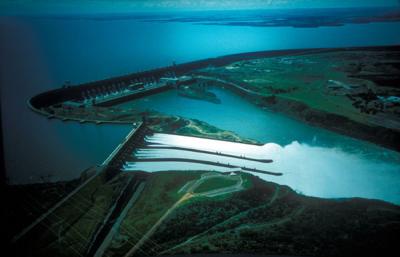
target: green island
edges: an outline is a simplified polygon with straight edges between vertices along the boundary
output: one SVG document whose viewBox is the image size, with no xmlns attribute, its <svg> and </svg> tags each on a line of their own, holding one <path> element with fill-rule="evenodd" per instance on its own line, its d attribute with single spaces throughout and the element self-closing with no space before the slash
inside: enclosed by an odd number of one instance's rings
<svg viewBox="0 0 400 257">
<path fill-rule="evenodd" d="M 217 104 L 221 103 L 221 102 L 214 93 L 207 91 L 207 89 L 208 83 L 194 82 L 193 84 L 187 85 L 179 88 L 179 95 L 190 98 L 195 99 L 207 101 Z"/>
</svg>

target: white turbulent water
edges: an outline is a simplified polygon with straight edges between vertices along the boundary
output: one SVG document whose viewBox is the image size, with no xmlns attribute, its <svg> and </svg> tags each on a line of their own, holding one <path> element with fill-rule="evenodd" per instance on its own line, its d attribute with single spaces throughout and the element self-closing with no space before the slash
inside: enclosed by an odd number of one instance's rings
<svg viewBox="0 0 400 257">
<path fill-rule="evenodd" d="M 157 171 L 186 170 L 194 170 L 198 171 L 200 170 L 205 171 L 205 170 L 209 171 L 226 172 L 238 171 L 238 168 L 229 168 L 212 165 L 203 164 L 199 163 L 187 162 L 178 162 L 170 161 L 172 162 L 163 161 L 158 162 L 139 162 L 128 165 L 124 169 L 125 172 L 136 171 L 141 170 L 139 171 L 153 172 Z"/>
<path fill-rule="evenodd" d="M 170 146 L 186 148 L 214 152 L 221 152 L 227 154 L 238 155 L 236 156 L 244 155 L 251 158 L 261 158 L 267 156 L 273 148 L 271 146 L 276 144 L 268 144 L 260 146 L 258 145 L 247 144 L 216 140 L 203 138 L 175 135 L 157 133 L 151 137 L 146 139 L 150 146 L 155 143 L 164 146 Z"/>
<path fill-rule="evenodd" d="M 238 166 L 252 168 L 258 168 L 264 170 L 264 163 L 255 161 L 225 156 L 221 156 L 216 154 L 212 154 L 195 152 L 182 150 L 168 149 L 139 149 L 135 154 L 136 157 L 141 159 L 158 158 L 181 158 L 183 157 L 188 159 L 192 159 L 204 161 L 218 162 Z M 243 152 L 236 156 L 244 156 L 248 157 L 245 152 Z M 223 151 L 219 152 L 227 153 Z"/>
<path fill-rule="evenodd" d="M 154 158 L 189 158 L 201 160 L 214 161 L 264 170 L 283 173 L 282 177 L 256 173 L 252 173 L 265 180 L 289 186 L 295 190 L 310 196 L 329 198 L 361 197 L 384 200 L 399 204 L 400 189 L 398 185 L 400 177 L 400 165 L 396 163 L 381 162 L 358 154 L 344 151 L 338 148 L 327 148 L 302 144 L 296 141 L 284 146 L 273 143 L 268 143 L 261 146 L 208 139 L 166 134 L 156 134 L 146 139 L 149 146 L 157 146 L 157 149 L 140 149 L 136 156 L 141 159 Z M 230 169 L 209 165 L 179 162 L 140 162 L 136 163 L 128 163 L 126 170 L 164 171 L 169 170 L 196 170 L 203 169 L 221 171 L 230 171 Z M 159 149 L 163 147 L 177 147 L 221 153 L 252 158 L 272 159 L 274 163 L 263 163 L 235 158 L 188 151 Z"/>
</svg>

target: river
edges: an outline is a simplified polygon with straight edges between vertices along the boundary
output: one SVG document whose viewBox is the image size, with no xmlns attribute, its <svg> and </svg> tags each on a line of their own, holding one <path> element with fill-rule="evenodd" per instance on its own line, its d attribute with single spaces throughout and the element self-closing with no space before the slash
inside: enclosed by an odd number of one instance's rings
<svg viewBox="0 0 400 257">
<path fill-rule="evenodd" d="M 221 104 L 216 104 L 209 102 L 190 99 L 178 95 L 177 91 L 173 90 L 122 104 L 139 110 L 152 110 L 201 120 L 223 129 L 233 131 L 242 136 L 265 143 L 272 143 L 273 150 L 270 155 L 263 157 L 273 159 L 274 163 L 265 165 L 265 169 L 284 174 L 280 177 L 254 173 L 266 180 L 286 185 L 304 194 L 309 195 L 328 198 L 361 197 L 385 200 L 400 204 L 400 154 L 382 147 L 315 127 L 259 107 L 232 92 L 218 88 L 210 90 L 221 100 Z"/>
</svg>

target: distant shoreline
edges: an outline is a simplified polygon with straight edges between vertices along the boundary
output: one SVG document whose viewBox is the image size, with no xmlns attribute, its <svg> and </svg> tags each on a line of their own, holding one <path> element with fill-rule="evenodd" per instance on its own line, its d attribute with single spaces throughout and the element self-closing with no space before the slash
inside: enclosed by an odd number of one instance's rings
<svg viewBox="0 0 400 257">
<path fill-rule="evenodd" d="M 265 9 L 222 10 L 197 10 L 145 11 L 102 13 L 80 13 L 70 14 L 56 13 L 52 14 L 44 13 L 14 13 L 14 15 L 35 18 L 74 20 L 108 21 L 129 20 L 140 22 L 161 23 L 177 22 L 180 23 L 189 23 L 201 25 L 207 25 L 261 27 L 276 27 L 309 28 L 332 27 L 342 26 L 350 24 L 364 24 L 386 22 L 400 22 L 400 6 L 392 6 L 370 7 L 334 8 L 287 8 Z M 13 12 L 8 15 L 12 16 Z"/>
</svg>

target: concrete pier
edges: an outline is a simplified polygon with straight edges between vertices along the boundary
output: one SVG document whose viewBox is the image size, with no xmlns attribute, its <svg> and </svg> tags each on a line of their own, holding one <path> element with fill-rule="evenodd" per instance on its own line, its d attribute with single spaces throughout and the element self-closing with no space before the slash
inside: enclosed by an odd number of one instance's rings
<svg viewBox="0 0 400 257">
<path fill-rule="evenodd" d="M 147 128 L 143 122 L 140 122 L 125 138 L 104 161 L 101 165 L 105 167 L 109 167 L 120 168 L 126 160 L 126 159 L 134 150 L 137 144 L 139 144 L 145 139 L 143 139 L 147 131 Z"/>
<path fill-rule="evenodd" d="M 277 172 L 269 171 L 269 164 L 273 162 L 272 159 L 266 158 L 273 153 L 275 147 L 260 145 L 246 144 L 212 139 L 208 139 L 190 136 L 185 136 L 157 133 L 147 136 L 144 140 L 143 144 L 136 148 L 131 154 L 131 161 L 126 162 L 123 166 L 122 171 L 142 171 L 153 172 L 169 170 L 213 170 L 221 172 L 230 171 L 235 169 L 244 171 L 260 173 L 275 176 L 280 176 L 284 174 Z"/>
</svg>

